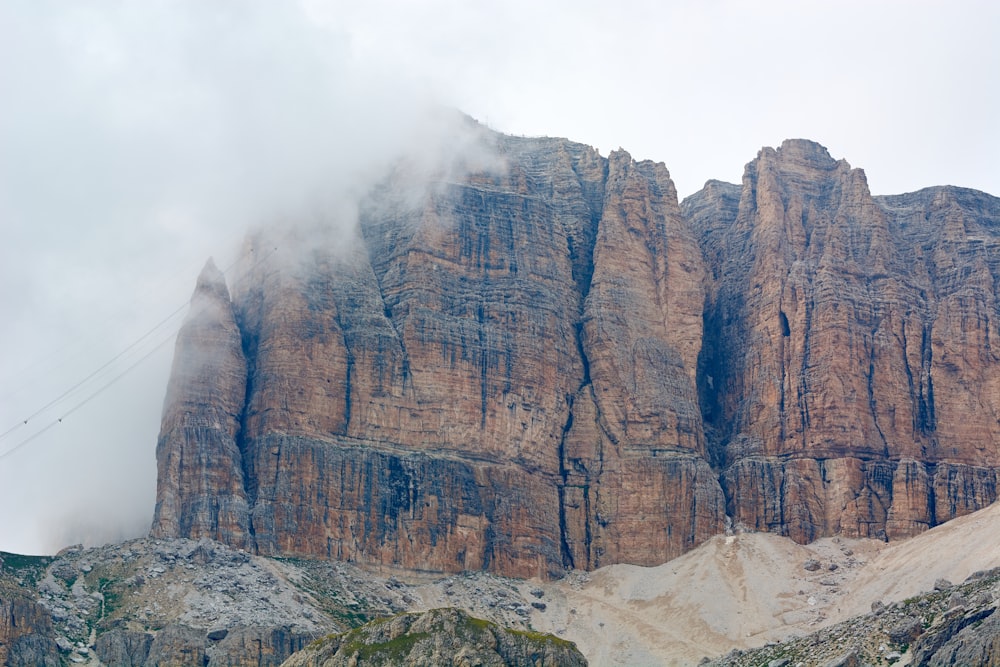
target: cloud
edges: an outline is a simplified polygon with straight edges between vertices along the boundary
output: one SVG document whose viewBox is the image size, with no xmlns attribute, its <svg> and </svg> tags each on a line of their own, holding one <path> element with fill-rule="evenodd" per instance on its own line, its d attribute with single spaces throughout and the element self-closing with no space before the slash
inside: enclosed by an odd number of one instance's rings
<svg viewBox="0 0 1000 667">
<path fill-rule="evenodd" d="M 0 432 L 14 428 L 0 439 L 0 504 L 24 509 L 7 517 L 0 533 L 0 549 L 50 551 L 71 542 L 112 540 L 149 524 L 155 487 L 154 448 L 179 307 L 188 299 L 201 263 L 214 253 L 223 269 L 234 261 L 243 235 L 252 227 L 290 221 L 321 220 L 326 242 L 351 232 L 357 211 L 352 202 L 402 149 L 427 157 L 430 147 L 450 142 L 454 126 L 432 95 L 355 52 L 348 36 L 292 3 L 161 1 L 143 2 L 5 2 L 0 13 L 0 61 L 15 64 L 0 71 L 0 213 L 7 241 L 0 250 L 0 279 L 6 324 L 0 338 Z M 34 413 L 83 379 L 81 386 L 38 414 Z M 148 354 L 148 360 L 122 376 Z"/>
<path fill-rule="evenodd" d="M 0 549 L 48 550 L 79 539 L 105 540 L 151 517 L 155 479 L 154 447 L 170 359 L 170 339 L 205 258 L 213 254 L 221 269 L 232 265 L 247 229 L 266 223 L 312 220 L 329 241 L 352 227 L 357 194 L 403 146 L 430 164 L 442 164 L 429 147 L 463 143 L 438 113 L 442 106 L 458 108 L 502 132 L 563 136 L 609 151 L 622 146 L 637 157 L 665 161 L 683 197 L 712 177 L 736 182 L 759 148 L 796 136 L 814 139 L 866 171 L 875 193 L 895 193 L 946 182 L 999 193 L 1000 98 L 993 83 L 1000 60 L 993 33 L 1000 18 L 1000 4 L 983 0 L 958 3 L 845 0 L 837 3 L 708 1 L 686 3 L 577 1 L 479 3 L 456 0 L 308 0 L 281 2 L 258 0 L 0 0 L 0 304 L 0 433 L 47 404 L 111 358 L 115 362 L 57 404 L 0 439 L 0 504 L 25 509 L 6 513 L 0 529 Z M 53 426 L 10 456 L 1 454 L 49 424 Z M 109 382 L 113 383 L 61 422 L 55 421 Z M 148 354 L 150 359 L 117 380 L 119 374 Z"/>
</svg>

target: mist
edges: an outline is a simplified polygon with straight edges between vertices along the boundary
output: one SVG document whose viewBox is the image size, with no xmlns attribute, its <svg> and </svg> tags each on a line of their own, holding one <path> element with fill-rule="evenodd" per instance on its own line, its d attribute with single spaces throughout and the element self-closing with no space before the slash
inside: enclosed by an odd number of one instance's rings
<svg viewBox="0 0 1000 667">
<path fill-rule="evenodd" d="M 1000 4 L 980 0 L 944 5 L 931 1 L 806 3 L 789 0 L 754 3 L 725 0 L 683 3 L 574 1 L 481 3 L 323 0 L 79 0 L 0 0 L 0 374 L 0 550 L 41 554 L 78 542 L 93 544 L 144 534 L 151 520 L 155 490 L 155 446 L 175 336 L 200 269 L 211 255 L 233 285 L 233 269 L 249 231 L 267 229 L 272 246 L 291 238 L 329 248 L 352 242 L 360 195 L 403 153 L 417 171 L 454 179 L 464 169 L 499 168 L 456 108 L 494 129 L 512 134 L 565 136 L 608 152 L 622 146 L 636 158 L 666 162 L 681 197 L 694 192 L 710 177 L 737 183 L 759 149 L 792 137 L 810 138 L 866 172 L 874 194 L 892 194 L 948 183 L 1000 194 L 1000 95 L 993 83 L 1000 59 L 994 44 Z"/>
<path fill-rule="evenodd" d="M 0 60 L 21 64 L 0 72 L 4 110 L 0 118 L 0 211 L 7 241 L 0 250 L 5 321 L 0 346 L 0 503 L 5 508 L 0 533 L 0 550 L 47 554 L 73 543 L 92 545 L 143 535 L 149 528 L 155 494 L 155 446 L 175 337 L 201 265 L 211 255 L 223 271 L 234 265 L 245 234 L 265 229 L 272 245 L 293 233 L 300 241 L 290 258 L 307 244 L 328 247 L 349 243 L 355 232 L 358 199 L 404 153 L 420 168 L 444 174 L 461 162 L 456 153 L 480 151 L 474 126 L 435 95 L 357 57 L 346 35 L 311 20 L 308 12 L 295 4 L 254 2 L 226 3 L 172 2 L 56 4 L 25 2 L 1 5 Z"/>
</svg>

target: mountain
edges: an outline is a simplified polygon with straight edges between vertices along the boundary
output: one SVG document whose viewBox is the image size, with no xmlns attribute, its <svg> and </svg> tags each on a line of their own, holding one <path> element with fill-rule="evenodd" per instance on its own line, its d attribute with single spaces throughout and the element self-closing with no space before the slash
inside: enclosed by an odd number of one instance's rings
<svg viewBox="0 0 1000 667">
<path fill-rule="evenodd" d="M 934 188 L 895 197 L 871 198 L 863 172 L 831 158 L 821 146 L 805 141 L 787 141 L 777 150 L 765 149 L 747 166 L 742 188 L 714 182 L 683 203 L 688 218 L 699 231 L 712 280 L 702 361 L 701 394 L 707 429 L 716 434 L 723 483 L 733 521 L 753 529 L 777 532 L 804 543 L 825 535 L 889 538 L 906 537 L 990 503 L 996 498 L 1000 395 L 997 339 L 1000 201 L 982 193 L 954 188 Z"/>
<path fill-rule="evenodd" d="M 680 557 L 654 568 L 617 564 L 591 572 L 575 571 L 558 581 L 516 580 L 480 571 L 443 575 L 330 561 L 259 557 L 210 540 L 142 539 L 90 549 L 70 547 L 53 557 L 29 557 L 0 553 L 0 664 L 15 666 L 86 664 L 127 665 L 248 665 L 276 667 L 298 651 L 295 661 L 324 660 L 347 643 L 361 658 L 417 644 L 418 636 L 388 645 L 408 632 L 408 621 L 386 626 L 400 614 L 452 607 L 485 622 L 428 618 L 425 629 L 439 645 L 474 652 L 495 646 L 487 634 L 465 632 L 470 624 L 498 638 L 538 640 L 538 650 L 566 648 L 573 641 L 591 665 L 695 665 L 707 657 L 729 665 L 764 665 L 789 657 L 790 664 L 827 665 L 842 654 L 855 653 L 858 664 L 887 664 L 893 652 L 909 656 L 911 664 L 993 664 L 972 655 L 1000 657 L 995 649 L 1000 595 L 999 504 L 928 530 L 915 538 L 890 543 L 860 538 L 824 538 L 806 546 L 766 532 L 716 536 Z M 345 641 L 345 634 L 374 620 L 374 624 Z M 341 637 L 329 642 L 313 642 L 332 633 Z M 554 641 L 544 633 L 553 633 L 567 642 Z"/>
<path fill-rule="evenodd" d="M 985 506 L 996 498 L 1000 412 L 998 314 L 1000 200 L 979 192 L 944 186 L 892 197 L 871 197 L 864 174 L 810 141 L 790 140 L 747 164 L 742 186 L 713 181 L 680 204 L 666 167 L 616 151 L 607 157 L 567 140 L 508 137 L 476 128 L 476 150 L 492 158 L 428 169 L 402 162 L 365 195 L 349 234 L 319 223 L 251 234 L 232 284 L 210 263 L 199 278 L 188 320 L 180 333 L 157 447 L 158 485 L 153 536 L 213 539 L 261 554 L 355 561 L 442 572 L 481 570 L 522 577 L 551 577 L 616 563 L 659 565 L 730 529 L 776 532 L 804 544 L 823 536 L 903 538 Z"/>
</svg>

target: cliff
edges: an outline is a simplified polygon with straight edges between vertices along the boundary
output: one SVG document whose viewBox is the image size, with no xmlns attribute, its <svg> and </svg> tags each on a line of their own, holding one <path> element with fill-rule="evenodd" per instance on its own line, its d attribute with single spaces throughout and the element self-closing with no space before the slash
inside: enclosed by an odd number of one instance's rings
<svg viewBox="0 0 1000 667">
<path fill-rule="evenodd" d="M 368 562 L 439 571 L 482 569 L 518 576 L 556 576 L 567 568 L 590 569 L 617 562 L 661 564 L 726 529 L 727 521 L 807 541 L 825 534 L 903 537 L 994 501 L 1000 377 L 994 370 L 999 200 L 971 191 L 941 188 L 891 198 L 872 198 L 863 174 L 809 141 L 791 141 L 749 163 L 742 187 L 713 181 L 681 205 L 665 167 L 617 151 L 608 156 L 566 140 L 513 138 L 482 131 L 479 149 L 497 156 L 502 167 L 423 173 L 400 165 L 366 197 L 352 231 L 332 236 L 329 227 L 253 234 L 230 294 L 221 275 L 210 266 L 199 281 L 188 322 L 180 333 L 157 452 L 159 476 L 154 536 L 208 537 L 259 552 Z"/>
<path fill-rule="evenodd" d="M 984 194 L 955 188 L 934 188 L 898 197 L 872 198 L 863 172 L 833 159 L 817 143 L 787 140 L 778 150 L 765 149 L 747 167 L 742 186 L 711 184 L 683 205 L 700 236 L 714 282 L 706 317 L 705 353 L 702 360 L 701 397 L 708 430 L 712 432 L 731 517 L 744 527 L 777 532 L 805 543 L 823 535 L 888 538 L 905 537 L 989 504 L 996 498 L 998 408 L 996 317 L 998 312 L 1000 201 Z"/>
</svg>

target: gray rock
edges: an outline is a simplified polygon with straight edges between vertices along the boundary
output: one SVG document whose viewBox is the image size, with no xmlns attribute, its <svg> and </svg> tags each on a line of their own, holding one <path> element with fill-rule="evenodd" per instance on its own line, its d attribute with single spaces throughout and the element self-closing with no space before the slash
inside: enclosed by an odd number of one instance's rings
<svg viewBox="0 0 1000 667">
<path fill-rule="evenodd" d="M 903 619 L 888 629 L 887 634 L 892 642 L 897 645 L 910 644 L 923 632 L 923 623 L 919 618 L 908 616 Z"/>
<path fill-rule="evenodd" d="M 62 663 L 56 643 L 51 637 L 29 634 L 18 638 L 11 643 L 9 648 L 5 667 L 61 667 Z"/>
<path fill-rule="evenodd" d="M 820 561 L 813 559 L 809 559 L 803 563 L 803 568 L 808 571 L 816 571 L 820 569 Z"/>
<path fill-rule="evenodd" d="M 967 605 L 968 601 L 966 597 L 960 592 L 956 590 L 952 592 L 948 599 L 948 608 L 963 607 Z"/>
<path fill-rule="evenodd" d="M 215 555 L 215 551 L 210 541 L 202 540 L 192 551 L 187 554 L 186 558 L 194 563 L 201 565 L 206 565 L 211 562 Z"/>
<path fill-rule="evenodd" d="M 224 637 L 205 651 L 208 657 L 208 667 L 228 667 L 229 665 L 246 664 L 248 657 L 252 657 L 258 667 L 278 667 L 294 653 L 301 650 L 316 638 L 317 634 L 296 631 L 286 625 L 281 627 L 240 627 L 229 630 Z"/>
<path fill-rule="evenodd" d="M 948 611 L 943 619 L 915 642 L 912 648 L 913 654 L 912 664 L 934 667 L 949 667 L 953 665 L 987 665 L 1000 663 L 1000 615 L 995 614 L 995 607 L 966 612 L 960 608 Z"/>
<path fill-rule="evenodd" d="M 167 626 L 159 631 L 149 647 L 148 659 L 145 664 L 149 667 L 165 667 L 169 666 L 184 667 L 204 667 L 206 660 L 206 639 L 204 631 L 182 625 L 176 624 Z"/>
<path fill-rule="evenodd" d="M 938 591 L 942 591 L 947 590 L 953 587 L 953 584 L 949 580 L 942 578 L 935 580 L 934 586 L 934 590 Z"/>
<path fill-rule="evenodd" d="M 861 657 L 857 648 L 853 648 L 848 651 L 825 663 L 824 663 L 823 667 L 862 667 Z"/>
<path fill-rule="evenodd" d="M 116 628 L 98 637 L 95 646 L 95 652 L 102 663 L 119 667 L 140 667 L 145 664 L 148 657 L 153 639 L 152 635 L 144 632 L 132 631 L 122 628 Z"/>
</svg>

